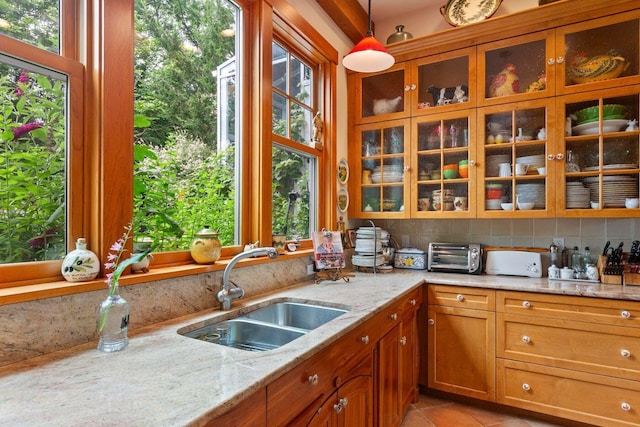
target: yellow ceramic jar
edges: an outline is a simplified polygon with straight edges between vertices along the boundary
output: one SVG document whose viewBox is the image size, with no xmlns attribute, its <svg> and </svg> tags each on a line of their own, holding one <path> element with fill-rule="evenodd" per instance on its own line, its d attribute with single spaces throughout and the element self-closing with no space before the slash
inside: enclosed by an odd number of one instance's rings
<svg viewBox="0 0 640 427">
<path fill-rule="evenodd" d="M 221 255 L 221 244 L 218 237 L 218 231 L 214 231 L 209 228 L 209 226 L 205 226 L 203 230 L 195 234 L 195 238 L 192 242 L 190 249 L 191 255 L 195 262 L 199 264 L 208 264 L 213 263 L 219 259 Z"/>
</svg>

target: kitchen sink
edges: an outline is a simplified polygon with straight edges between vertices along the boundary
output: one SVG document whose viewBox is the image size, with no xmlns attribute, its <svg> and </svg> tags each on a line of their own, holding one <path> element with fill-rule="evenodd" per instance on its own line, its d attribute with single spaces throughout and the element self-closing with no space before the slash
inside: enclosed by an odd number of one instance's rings
<svg viewBox="0 0 640 427">
<path fill-rule="evenodd" d="M 199 327 L 192 325 L 179 329 L 178 333 L 184 336 L 208 342 L 249 351 L 265 351 L 280 347 L 347 312 L 345 309 L 323 306 L 315 304 L 294 302 L 275 302 L 269 305 L 241 314 L 234 318 L 217 321 L 211 318 L 213 322 Z"/>
<path fill-rule="evenodd" d="M 312 330 L 345 313 L 346 310 L 307 304 L 290 302 L 281 302 L 247 313 L 243 317 L 281 326 L 305 330 L 306 331 Z"/>
</svg>

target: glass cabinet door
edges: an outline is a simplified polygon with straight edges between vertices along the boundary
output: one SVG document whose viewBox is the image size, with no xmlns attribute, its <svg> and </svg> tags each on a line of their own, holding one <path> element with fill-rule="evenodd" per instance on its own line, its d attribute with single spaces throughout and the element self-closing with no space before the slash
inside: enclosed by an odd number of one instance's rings
<svg viewBox="0 0 640 427">
<path fill-rule="evenodd" d="M 563 216 L 583 216 L 587 215 L 600 216 L 633 216 L 637 215 L 637 209 L 630 210 L 625 206 L 626 200 L 639 198 L 639 152 L 640 136 L 638 130 L 638 122 L 640 107 L 640 84 L 624 88 L 593 92 L 569 97 L 560 103 L 566 122 L 563 151 L 558 153 L 556 157 L 564 159 L 564 180 L 559 189 L 564 196 Z"/>
<path fill-rule="evenodd" d="M 417 148 L 412 156 L 412 190 L 412 217 L 432 217 L 465 218 L 474 216 L 476 200 L 470 185 L 475 175 L 474 161 L 470 154 L 469 142 L 473 136 L 475 123 L 472 109 L 444 114 L 413 119 L 413 127 L 417 142 Z"/>
<path fill-rule="evenodd" d="M 355 87 L 356 113 L 355 117 L 356 123 L 367 123 L 404 117 L 408 117 L 410 108 L 409 100 L 410 96 L 409 74 L 405 71 L 405 64 L 400 63 L 381 73 L 358 74 L 351 77 L 355 79 Z"/>
<path fill-rule="evenodd" d="M 376 217 L 376 214 L 384 214 L 384 218 L 399 218 L 408 217 L 409 210 L 408 201 L 408 178 L 409 119 L 388 121 L 382 123 L 358 126 L 356 132 L 359 139 L 360 158 L 356 165 L 356 173 L 361 178 L 356 189 L 355 212 L 358 217 Z"/>
<path fill-rule="evenodd" d="M 413 96 L 412 103 L 413 115 L 430 114 L 444 109 L 448 110 L 467 109 L 475 106 L 475 98 L 476 94 L 475 77 L 470 71 L 471 64 L 475 70 L 475 47 L 433 56 L 415 61 L 412 70 L 413 75 L 411 81 L 415 88 L 412 92 Z"/>
<path fill-rule="evenodd" d="M 554 213 L 554 192 L 553 181 L 554 171 L 549 166 L 547 149 L 548 145 L 547 131 L 553 112 L 553 105 L 548 107 L 546 99 L 519 104 L 489 107 L 479 110 L 478 119 L 478 158 L 481 163 L 478 168 L 478 181 L 477 192 L 479 217 L 548 217 Z"/>
<path fill-rule="evenodd" d="M 637 11 L 599 19 L 557 29 L 557 47 L 558 55 L 556 59 L 558 67 L 558 93 L 570 93 L 636 83 L 640 82 L 639 62 L 640 12 Z"/>
<path fill-rule="evenodd" d="M 555 92 L 554 86 L 555 70 L 548 59 L 553 57 L 554 43 L 552 33 L 546 31 L 525 36 L 507 39 L 479 46 L 478 51 L 478 105 L 487 105 L 552 96 Z"/>
</svg>

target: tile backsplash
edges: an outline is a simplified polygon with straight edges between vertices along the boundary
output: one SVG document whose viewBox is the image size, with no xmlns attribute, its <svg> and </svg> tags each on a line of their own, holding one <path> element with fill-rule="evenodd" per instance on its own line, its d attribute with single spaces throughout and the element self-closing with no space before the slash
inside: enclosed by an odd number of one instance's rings
<svg viewBox="0 0 640 427">
<path fill-rule="evenodd" d="M 577 246 L 582 249 L 588 245 L 593 253 L 601 252 L 607 239 L 617 246 L 619 242 L 624 242 L 624 248 L 628 250 L 633 239 L 640 239 L 640 218 L 589 218 L 567 219 L 556 218 L 544 219 L 478 219 L 432 220 L 415 219 L 409 220 L 377 220 L 375 224 L 389 231 L 400 247 L 405 236 L 410 245 L 425 250 L 430 242 L 469 242 L 492 246 L 523 247 L 550 247 L 553 237 L 564 237 L 565 246 L 571 248 Z M 369 225 L 354 220 L 352 226 Z"/>
</svg>

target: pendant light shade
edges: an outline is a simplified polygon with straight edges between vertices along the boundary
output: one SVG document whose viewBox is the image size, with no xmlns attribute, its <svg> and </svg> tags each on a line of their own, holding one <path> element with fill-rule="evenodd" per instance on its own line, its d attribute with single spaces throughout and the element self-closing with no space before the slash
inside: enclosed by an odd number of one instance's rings
<svg viewBox="0 0 640 427">
<path fill-rule="evenodd" d="M 365 36 L 343 59 L 343 64 L 345 68 L 357 72 L 377 72 L 385 70 L 390 67 L 395 63 L 395 59 L 387 50 L 373 35 L 371 28 L 371 0 L 368 1 L 368 30 Z"/>
</svg>

